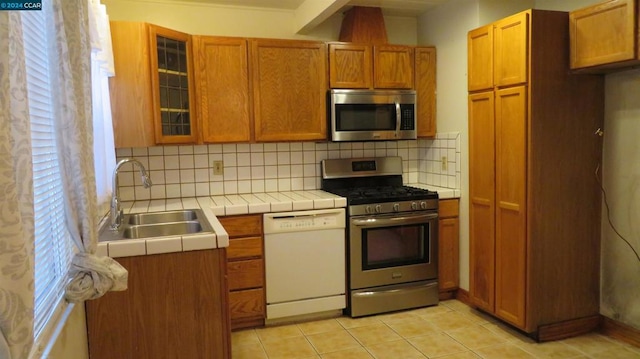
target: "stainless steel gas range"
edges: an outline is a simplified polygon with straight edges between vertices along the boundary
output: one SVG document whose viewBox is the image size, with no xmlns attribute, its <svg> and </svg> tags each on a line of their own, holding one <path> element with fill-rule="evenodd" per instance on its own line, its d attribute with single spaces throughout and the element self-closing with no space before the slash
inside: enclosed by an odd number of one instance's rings
<svg viewBox="0 0 640 359">
<path fill-rule="evenodd" d="M 409 186 L 402 185 L 402 157 L 384 157 L 382 158 L 332 159 L 322 160 L 322 189 L 347 198 L 347 216 L 348 238 L 347 242 L 348 302 L 347 313 L 354 317 L 438 304 L 438 275 L 437 266 L 438 226 L 438 193 Z"/>
</svg>

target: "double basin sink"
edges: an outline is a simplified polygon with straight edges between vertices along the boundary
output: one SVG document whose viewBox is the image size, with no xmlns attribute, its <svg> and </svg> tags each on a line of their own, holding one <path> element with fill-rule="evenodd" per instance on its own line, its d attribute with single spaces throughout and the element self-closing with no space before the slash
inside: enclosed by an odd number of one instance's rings
<svg viewBox="0 0 640 359">
<path fill-rule="evenodd" d="M 110 230 L 110 220 L 105 221 L 99 231 L 99 241 L 106 241 L 122 239 L 134 239 L 169 236 L 180 236 L 194 234 L 214 233 L 213 229 L 201 209 L 189 209 L 187 210 L 182 210 L 155 212 L 128 214 L 124 215 L 122 223 L 118 231 Z"/>
</svg>

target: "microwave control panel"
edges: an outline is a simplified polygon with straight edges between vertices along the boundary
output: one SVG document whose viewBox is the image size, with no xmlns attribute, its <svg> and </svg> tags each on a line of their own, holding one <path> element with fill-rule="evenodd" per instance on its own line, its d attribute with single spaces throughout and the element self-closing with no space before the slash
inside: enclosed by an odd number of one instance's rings
<svg viewBox="0 0 640 359">
<path fill-rule="evenodd" d="M 415 105 L 411 104 L 400 104 L 401 114 L 401 119 L 400 130 L 415 130 L 415 114 L 414 116 Z"/>
</svg>

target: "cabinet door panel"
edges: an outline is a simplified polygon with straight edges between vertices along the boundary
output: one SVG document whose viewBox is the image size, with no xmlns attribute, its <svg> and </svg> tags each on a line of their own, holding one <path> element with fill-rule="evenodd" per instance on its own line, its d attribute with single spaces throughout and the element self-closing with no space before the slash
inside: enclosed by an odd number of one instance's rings
<svg viewBox="0 0 640 359">
<path fill-rule="evenodd" d="M 329 51 L 330 81 L 330 88 L 343 88 L 350 89 L 361 88 L 366 89 L 372 87 L 372 48 L 368 45 L 346 44 L 329 44 Z"/>
<path fill-rule="evenodd" d="M 494 52 L 495 65 L 494 74 L 494 84 L 499 87 L 525 83 L 527 80 L 528 38 L 528 24 L 529 14 L 525 12 L 504 19 L 495 23 L 494 46 Z"/>
<path fill-rule="evenodd" d="M 117 75 L 109 78 L 109 82 L 115 146 L 116 148 L 131 147 L 150 147 L 155 145 L 153 98 L 151 80 L 149 41 L 147 31 L 147 25 L 143 23 L 114 21 L 110 23 L 115 71 Z"/>
<path fill-rule="evenodd" d="M 526 87 L 520 86 L 502 90 L 496 92 L 496 261 L 496 295 L 495 312 L 499 317 L 520 327 L 525 327 L 526 264 L 526 219 L 527 129 L 527 108 Z"/>
<path fill-rule="evenodd" d="M 230 238 L 250 236 L 260 236 L 262 233 L 262 215 L 243 215 L 239 216 L 231 216 L 219 217 L 220 222 L 227 232 Z"/>
<path fill-rule="evenodd" d="M 247 43 L 245 39 L 239 38 L 223 38 L 200 36 L 194 38 L 194 53 L 197 54 L 195 75 L 203 142 L 246 142 L 251 140 L 252 125 L 250 116 L 249 103 L 247 51 Z"/>
<path fill-rule="evenodd" d="M 418 126 L 418 137 L 434 137 L 436 133 L 436 47 L 422 47 L 415 49 L 415 88 L 417 96 Z"/>
<path fill-rule="evenodd" d="M 459 285 L 459 221 L 457 217 L 455 218 L 439 219 L 439 232 L 438 236 L 439 240 L 438 273 L 438 278 L 439 290 L 444 291 L 457 289 Z"/>
<path fill-rule="evenodd" d="M 234 320 L 246 318 L 257 317 L 264 318 L 265 308 L 264 289 L 258 289 L 235 291 L 229 293 L 229 306 L 231 319 Z"/>
<path fill-rule="evenodd" d="M 380 45 L 374 47 L 374 88 L 401 88 L 410 89 L 414 87 L 413 74 L 413 48 L 406 46 L 394 46 Z"/>
<path fill-rule="evenodd" d="M 493 52 L 493 25 L 488 25 L 468 32 L 468 91 L 473 92 L 473 91 L 484 90 L 493 88 L 493 73 L 494 69 Z"/>
<path fill-rule="evenodd" d="M 100 298 L 86 302 L 87 328 L 90 358 L 98 359 L 129 358 L 230 358 L 230 339 L 225 278 L 224 251 L 217 249 L 132 257 L 117 258 L 118 262 L 129 271 L 128 287 L 126 291 L 110 292 Z"/>
<path fill-rule="evenodd" d="M 636 0 L 609 0 L 591 7 L 571 12 L 570 17 L 571 61 L 571 68 L 575 69 L 635 59 L 640 57 L 635 51 L 637 38 L 635 23 L 636 11 Z"/>
<path fill-rule="evenodd" d="M 228 260 L 234 260 L 252 258 L 261 257 L 263 252 L 262 237 L 249 237 L 245 238 L 231 238 L 229 241 L 229 246 L 227 249 L 227 256 Z"/>
<path fill-rule="evenodd" d="M 255 125 L 255 141 L 284 141 L 323 140 L 327 137 L 326 126 L 327 56 L 326 44 L 319 42 L 288 40 L 252 40 L 251 50 Z"/>
<path fill-rule="evenodd" d="M 264 261 L 261 259 L 257 259 L 253 260 L 228 262 L 227 267 L 228 274 L 229 290 L 233 291 L 234 290 L 249 288 L 256 288 L 264 286 Z"/>
<path fill-rule="evenodd" d="M 469 129 L 470 174 L 470 296 L 472 303 L 485 310 L 493 313 L 495 296 L 494 285 L 495 267 L 495 154 L 494 91 L 488 91 L 469 95 Z"/>
<path fill-rule="evenodd" d="M 149 25 L 149 35 L 150 47 L 154 53 L 150 56 L 152 72 L 151 76 L 153 93 L 155 134 L 156 144 L 167 144 L 196 143 L 198 139 L 198 131 L 196 118 L 194 82 L 192 57 L 193 53 L 191 35 L 153 25 Z"/>
</svg>

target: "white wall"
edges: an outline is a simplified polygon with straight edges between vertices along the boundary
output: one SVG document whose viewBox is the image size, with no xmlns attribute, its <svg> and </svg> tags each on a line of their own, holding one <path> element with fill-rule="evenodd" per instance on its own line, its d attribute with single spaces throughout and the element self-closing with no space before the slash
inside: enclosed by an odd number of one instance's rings
<svg viewBox="0 0 640 359">
<path fill-rule="evenodd" d="M 343 14 L 338 12 L 307 34 L 301 35 L 295 33 L 295 12 L 291 10 L 267 9 L 213 5 L 201 3 L 192 3 L 184 1 L 156 1 L 152 2 L 136 0 L 101 0 L 106 5 L 110 20 L 129 21 L 139 21 L 152 23 L 194 35 L 204 35 L 250 37 L 293 39 L 307 39 L 327 41 L 338 40 Z M 384 16 L 389 43 L 413 45 L 417 44 L 417 20 L 410 17 Z"/>
<path fill-rule="evenodd" d="M 435 45 L 437 57 L 436 85 L 437 89 L 437 132 L 460 132 L 461 162 L 460 234 L 460 287 L 469 290 L 469 213 L 468 130 L 467 97 L 467 46 L 466 35 L 468 31 L 479 26 L 478 20 L 479 8 L 477 0 L 451 0 L 421 16 L 418 22 L 418 45 Z"/>
<path fill-rule="evenodd" d="M 608 75 L 605 82 L 605 126 L 603 164 L 603 181 L 610 210 L 611 221 L 621 235 L 629 241 L 636 251 L 640 252 L 640 105 L 639 97 L 640 91 L 640 70 L 632 70 Z M 626 243 L 617 236 L 608 222 L 606 208 L 603 208 L 602 234 L 601 301 L 601 314 L 640 329 L 640 265 L 640 261 Z"/>
</svg>

